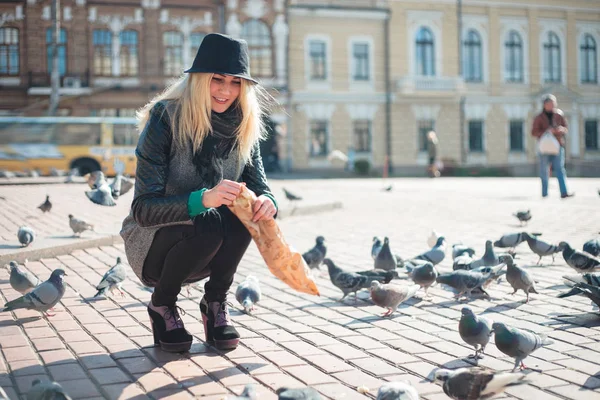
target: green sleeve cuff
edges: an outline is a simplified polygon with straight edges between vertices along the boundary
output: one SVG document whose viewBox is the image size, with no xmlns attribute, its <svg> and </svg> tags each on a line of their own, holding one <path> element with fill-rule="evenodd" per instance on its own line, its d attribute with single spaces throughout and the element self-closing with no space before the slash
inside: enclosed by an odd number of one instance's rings
<svg viewBox="0 0 600 400">
<path fill-rule="evenodd" d="M 202 190 L 192 192 L 189 196 L 188 201 L 188 213 L 191 219 L 209 210 L 204 206 L 202 201 L 204 192 L 208 190 L 207 188 L 200 189 Z"/>
<path fill-rule="evenodd" d="M 272 194 L 268 193 L 264 193 L 265 196 L 271 199 L 275 206 L 278 212 L 278 206 L 277 201 L 276 201 L 274 196 Z"/>
</svg>

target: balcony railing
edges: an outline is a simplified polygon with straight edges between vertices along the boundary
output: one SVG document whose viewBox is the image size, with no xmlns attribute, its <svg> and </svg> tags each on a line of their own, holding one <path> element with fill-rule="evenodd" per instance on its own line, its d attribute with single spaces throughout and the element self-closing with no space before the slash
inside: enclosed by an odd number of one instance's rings
<svg viewBox="0 0 600 400">
<path fill-rule="evenodd" d="M 438 92 L 459 91 L 463 91 L 465 87 L 464 80 L 460 77 L 439 77 L 417 76 L 405 76 L 397 80 L 397 89 L 402 93 L 408 94 L 409 93 L 434 91 Z"/>
<path fill-rule="evenodd" d="M 389 0 L 328 0 L 322 1 L 310 0 L 291 0 L 290 3 L 291 6 L 314 6 L 322 8 L 332 7 L 341 8 L 387 8 L 389 5 Z"/>
<path fill-rule="evenodd" d="M 84 73 L 75 74 L 71 73 L 60 77 L 60 86 L 64 88 L 88 88 L 90 83 L 89 70 Z M 28 87 L 51 87 L 51 76 L 47 73 L 38 73 L 30 71 L 28 74 Z"/>
</svg>

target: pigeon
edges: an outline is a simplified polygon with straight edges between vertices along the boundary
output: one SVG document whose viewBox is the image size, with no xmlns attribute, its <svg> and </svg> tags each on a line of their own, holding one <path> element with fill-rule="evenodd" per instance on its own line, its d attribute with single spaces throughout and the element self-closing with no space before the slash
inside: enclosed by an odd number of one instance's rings
<svg viewBox="0 0 600 400">
<path fill-rule="evenodd" d="M 79 172 L 78 168 L 72 168 L 69 172 L 65 180 L 65 183 L 74 183 L 74 177 L 79 176 Z"/>
<path fill-rule="evenodd" d="M 539 348 L 548 345 L 555 343 L 543 335 L 537 334 L 533 332 L 509 326 L 501 322 L 494 322 L 492 327 L 495 337 L 495 343 L 498 349 L 503 353 L 515 359 L 513 373 L 520 365 L 520 369 L 528 368 L 523 363 L 524 359 Z"/>
<path fill-rule="evenodd" d="M 36 235 L 34 230 L 31 228 L 27 226 L 20 226 L 18 230 L 17 235 L 19 241 L 22 246 L 25 247 L 29 246 L 35 239 Z"/>
<path fill-rule="evenodd" d="M 495 266 L 500 264 L 499 258 L 497 254 L 495 253 L 492 241 L 487 240 L 485 244 L 485 251 L 483 256 L 479 259 L 475 260 L 470 264 L 469 269 L 474 269 L 483 266 Z"/>
<path fill-rule="evenodd" d="M 134 187 L 134 183 L 129 179 L 123 176 L 122 174 L 118 173 L 115 177 L 113 181 L 110 186 L 112 195 L 114 199 L 118 199 L 120 196 L 124 195 L 128 192 Z"/>
<path fill-rule="evenodd" d="M 393 185 L 391 184 L 383 188 L 383 191 L 390 192 L 393 190 Z"/>
<path fill-rule="evenodd" d="M 409 276 L 413 281 L 416 284 L 423 288 L 427 297 L 427 292 L 430 286 L 434 284 L 438 275 L 437 271 L 433 264 L 427 261 L 426 263 L 414 266 L 405 265 Z"/>
<path fill-rule="evenodd" d="M 239 396 L 230 396 L 225 399 L 229 400 L 257 400 L 259 396 L 257 392 L 256 393 L 255 385 L 253 384 L 247 384 L 244 388 L 242 392 Z"/>
<path fill-rule="evenodd" d="M 318 236 L 316 239 L 316 243 L 314 247 L 302 255 L 304 260 L 311 269 L 319 269 L 326 255 L 327 249 L 324 244 L 325 238 L 322 236 Z"/>
<path fill-rule="evenodd" d="M 584 295 L 591 300 L 600 308 L 600 287 L 591 285 L 583 282 L 579 282 L 574 285 L 573 290 L 577 290 L 579 295 L 580 294 Z"/>
<path fill-rule="evenodd" d="M 19 266 L 14 260 L 9 263 L 10 271 L 10 276 L 9 280 L 11 287 L 23 295 L 28 293 L 34 289 L 41 282 L 38 278 L 29 272 L 24 270 L 21 270 Z"/>
<path fill-rule="evenodd" d="M 474 260 L 466 252 L 453 259 L 453 270 L 469 270 Z"/>
<path fill-rule="evenodd" d="M 55 382 L 41 382 L 38 378 L 32 381 L 32 386 L 28 392 L 26 396 L 26 400 L 71 400 L 71 397 L 67 394 L 59 383 Z"/>
<path fill-rule="evenodd" d="M 399 273 L 395 270 L 387 271 L 383 270 L 379 270 L 373 269 L 375 270 L 370 270 L 357 272 L 355 273 L 359 275 L 368 277 L 371 281 L 375 280 L 383 283 L 387 283 L 391 282 L 391 280 L 395 279 L 399 279 Z"/>
<path fill-rule="evenodd" d="M 529 299 L 529 294 L 532 293 L 539 294 L 536 290 L 535 283 L 533 278 L 529 272 L 521 268 L 515 264 L 511 256 L 505 255 L 507 256 L 502 256 L 505 261 L 507 266 L 506 279 L 513 288 L 514 290 L 513 295 L 519 290 L 523 290 L 526 294 L 527 297 L 525 303 L 528 303 Z"/>
<path fill-rule="evenodd" d="M 97 189 L 103 184 L 106 182 L 106 178 L 103 172 L 99 170 L 86 174 L 84 177 L 90 188 L 91 189 Z"/>
<path fill-rule="evenodd" d="M 47 316 L 54 316 L 46 312 L 60 301 L 64 294 L 66 289 L 64 284 L 63 277 L 66 274 L 64 270 L 60 269 L 55 269 L 48 280 L 40 284 L 30 292 L 14 300 L 7 302 L 2 311 L 11 311 L 17 309 L 29 309 L 41 312 Z"/>
<path fill-rule="evenodd" d="M 235 296 L 237 301 L 242 305 L 246 313 L 251 313 L 254 309 L 254 305 L 260 301 L 261 297 L 261 291 L 259 283 L 259 279 L 254 276 L 250 275 L 237 287 Z"/>
<path fill-rule="evenodd" d="M 558 248 L 562 249 L 562 253 L 563 257 L 568 265 L 580 273 L 592 272 L 596 270 L 600 270 L 600 259 L 595 257 L 588 253 L 574 249 L 566 242 L 560 242 Z"/>
<path fill-rule="evenodd" d="M 469 297 L 474 289 L 478 289 L 489 298 L 489 294 L 484 289 L 484 285 L 492 278 L 493 274 L 491 273 L 483 273 L 475 271 L 459 270 L 449 273 L 441 274 L 436 278 L 436 282 L 448 285 L 453 288 L 458 292 L 455 297 L 458 299 L 466 293 Z"/>
<path fill-rule="evenodd" d="M 115 206 L 116 204 L 112 196 L 111 189 L 107 182 L 103 181 L 105 182 L 97 188 L 90 191 L 85 192 L 86 196 L 94 203 L 104 206 Z"/>
<path fill-rule="evenodd" d="M 357 291 L 369 288 L 372 281 L 378 279 L 377 277 L 360 275 L 361 274 L 350 272 L 346 272 L 334 264 L 334 262 L 330 259 L 326 258 L 323 262 L 328 268 L 330 279 L 333 285 L 339 288 L 345 295 L 339 300 L 341 301 L 351 293 L 355 293 L 355 301 L 357 297 Z"/>
<path fill-rule="evenodd" d="M 419 396 L 417 390 L 407 382 L 387 382 L 379 388 L 376 400 L 419 400 Z"/>
<path fill-rule="evenodd" d="M 49 199 L 49 194 L 48 196 L 47 194 L 46 199 L 39 207 L 38 205 L 38 209 L 42 210 L 42 212 L 47 213 L 45 212 L 50 212 L 52 208 L 52 204 Z"/>
<path fill-rule="evenodd" d="M 495 372 L 481 368 L 474 367 L 472 368 L 460 368 L 455 370 L 441 369 L 436 370 L 435 375 L 435 380 L 440 380 L 445 394 L 452 399 L 457 400 L 471 400 L 488 399 L 503 393 L 507 387 L 520 384 L 527 383 L 525 374 L 519 373 Z"/>
<path fill-rule="evenodd" d="M 61 169 L 58 169 L 54 167 L 51 167 L 49 173 L 50 176 L 55 177 L 61 177 L 65 175 L 65 171 Z"/>
<path fill-rule="evenodd" d="M 0 400 L 10 400 L 4 389 L 0 387 Z"/>
<path fill-rule="evenodd" d="M 475 272 L 481 273 L 485 275 L 488 275 L 488 279 L 486 281 L 483 286 L 484 289 L 488 287 L 491 283 L 498 279 L 505 274 L 504 267 L 507 265 L 503 263 L 493 267 L 479 267 L 470 271 Z M 499 256 L 502 257 L 504 256 Z"/>
<path fill-rule="evenodd" d="M 564 283 L 568 286 L 573 287 L 577 283 L 586 283 L 593 286 L 600 287 L 600 273 L 593 274 L 591 273 L 587 273 L 583 274 L 573 275 L 568 275 L 562 276 Z M 573 290 L 563 294 L 558 295 L 559 299 L 560 298 L 568 297 L 580 293 L 577 291 L 573 292 Z"/>
<path fill-rule="evenodd" d="M 114 294 L 115 287 L 120 293 L 122 297 L 126 296 L 122 290 L 122 285 L 125 280 L 127 276 L 127 271 L 125 267 L 122 263 L 120 257 L 117 257 L 116 264 L 107 271 L 96 288 L 97 292 L 93 297 L 97 297 L 101 295 L 105 295 L 106 291 L 109 290 L 111 294 Z"/>
<path fill-rule="evenodd" d="M 472 248 L 467 246 L 460 243 L 458 244 L 454 244 L 452 247 L 452 258 L 455 259 L 460 256 L 462 256 L 466 253 L 467 253 L 469 257 L 473 257 L 476 251 Z"/>
<path fill-rule="evenodd" d="M 509 248 L 514 250 L 514 248 L 523 242 L 527 240 L 530 235 L 526 232 L 521 232 L 517 233 L 513 233 L 504 235 L 498 240 L 493 243 L 493 247 L 504 248 Z"/>
<path fill-rule="evenodd" d="M 322 398 L 318 391 L 314 389 L 309 387 L 301 388 L 292 388 L 282 387 L 276 390 L 279 400 L 321 400 Z"/>
<path fill-rule="evenodd" d="M 373 242 L 371 251 L 371 255 L 374 261 L 376 259 L 382 248 L 383 244 L 381 240 L 376 236 L 374 237 L 373 238 Z"/>
<path fill-rule="evenodd" d="M 68 215 L 69 220 L 69 224 L 74 233 L 74 235 L 81 236 L 81 235 L 84 231 L 89 230 L 93 231 L 95 227 L 91 224 L 90 224 L 83 220 L 76 218 L 71 214 Z"/>
<path fill-rule="evenodd" d="M 553 263 L 555 259 L 555 254 L 565 249 L 559 244 L 558 246 L 547 243 L 535 237 L 531 236 L 526 239 L 526 240 L 530 248 L 533 252 L 539 256 L 537 264 L 539 265 L 541 261 L 543 256 L 552 256 Z"/>
<path fill-rule="evenodd" d="M 404 286 L 382 284 L 376 281 L 373 281 L 370 288 L 371 298 L 374 304 L 387 309 L 388 311 L 381 316 L 388 316 L 395 312 L 398 306 L 403 302 L 413 297 L 420 288 L 420 285 Z"/>
<path fill-rule="evenodd" d="M 413 258 L 416 259 L 425 260 L 430 262 L 434 265 L 441 263 L 445 257 L 446 241 L 445 237 L 440 236 L 434 246 L 429 250 Z"/>
<path fill-rule="evenodd" d="M 588 253 L 595 257 L 600 257 L 600 237 L 598 238 L 592 239 L 588 241 L 584 244 L 582 249 L 583 251 Z"/>
<path fill-rule="evenodd" d="M 532 217 L 530 210 L 526 210 L 528 211 L 519 211 L 512 216 L 514 216 L 520 221 L 521 225 L 526 224 Z"/>
<path fill-rule="evenodd" d="M 374 261 L 374 269 L 391 270 L 395 270 L 398 264 L 398 258 L 392 254 L 389 243 L 389 238 L 385 236 L 383 245 L 377 255 Z"/>
<path fill-rule="evenodd" d="M 436 245 L 439 238 L 440 237 L 442 237 L 434 230 L 433 230 L 430 235 L 427 241 L 428 246 L 431 248 L 435 246 Z"/>
<path fill-rule="evenodd" d="M 459 333 L 464 342 L 475 348 L 475 354 L 468 357 L 470 358 L 483 358 L 482 354 L 483 354 L 491 336 L 492 332 L 492 321 L 487 318 L 476 316 L 470 307 L 463 307 L 461 311 L 461 318 L 459 322 Z"/>
<path fill-rule="evenodd" d="M 283 188 L 282 189 L 284 192 L 285 196 L 290 202 L 302 200 L 302 197 L 296 195 L 288 191 L 287 189 Z"/>
<path fill-rule="evenodd" d="M 14 172 L 6 170 L 0 170 L 0 177 L 6 178 L 9 179 L 15 178 L 15 176 L 16 176 Z"/>
</svg>

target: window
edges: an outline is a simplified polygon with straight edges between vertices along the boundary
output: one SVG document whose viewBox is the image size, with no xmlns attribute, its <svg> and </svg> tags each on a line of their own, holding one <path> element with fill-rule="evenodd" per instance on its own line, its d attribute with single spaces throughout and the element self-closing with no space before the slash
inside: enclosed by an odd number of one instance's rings
<svg viewBox="0 0 600 400">
<path fill-rule="evenodd" d="M 354 132 L 354 150 L 357 152 L 371 152 L 371 121 L 367 120 L 355 120 L 353 124 Z"/>
<path fill-rule="evenodd" d="M 435 76 L 435 67 L 434 44 L 434 37 L 430 29 L 423 26 L 418 32 L 416 39 L 416 71 L 418 75 L 427 76 Z"/>
<path fill-rule="evenodd" d="M 419 152 L 428 152 L 428 143 L 427 136 L 430 131 L 434 131 L 434 120 L 419 120 L 417 123 L 417 129 L 419 148 Z"/>
<path fill-rule="evenodd" d="M 523 82 L 523 42 L 521 37 L 518 32 L 511 30 L 508 35 L 505 45 L 505 73 L 507 82 Z"/>
<path fill-rule="evenodd" d="M 180 75 L 183 70 L 183 37 L 182 33 L 170 31 L 163 33 L 164 59 L 164 72 L 165 76 L 173 76 Z"/>
<path fill-rule="evenodd" d="M 309 44 L 310 72 L 310 80 L 327 80 L 327 74 L 326 51 L 326 43 L 322 41 L 311 41 Z"/>
<path fill-rule="evenodd" d="M 509 147 L 511 152 L 524 152 L 524 120 L 511 120 L 509 123 Z"/>
<path fill-rule="evenodd" d="M 139 135 L 137 133 L 135 125 L 123 124 L 113 124 L 113 144 L 119 146 L 135 146 L 137 143 Z"/>
<path fill-rule="evenodd" d="M 353 43 L 352 49 L 353 55 L 353 80 L 358 81 L 366 81 L 370 80 L 369 52 L 369 43 Z"/>
<path fill-rule="evenodd" d="M 66 68 L 67 58 L 66 53 L 67 35 L 65 29 L 60 29 L 60 33 L 58 39 L 58 44 L 57 46 L 58 50 L 59 74 L 62 78 L 66 73 Z M 53 29 L 49 28 L 46 31 L 47 62 L 47 68 L 48 74 L 52 73 L 53 62 L 52 57 L 53 59 Z"/>
<path fill-rule="evenodd" d="M 105 76 L 110 76 L 112 73 L 112 33 L 108 30 L 93 30 L 93 43 L 94 51 L 93 55 L 94 71 L 94 75 Z"/>
<path fill-rule="evenodd" d="M 598 120 L 585 120 L 585 150 L 591 150 L 595 151 L 599 150 L 598 137 L 599 136 L 598 131 Z"/>
<path fill-rule="evenodd" d="M 125 30 L 120 33 L 120 42 L 121 46 L 120 53 L 120 74 L 123 76 L 138 76 L 138 35 L 137 31 L 129 30 Z"/>
<path fill-rule="evenodd" d="M 310 121 L 310 157 L 325 157 L 329 154 L 328 148 L 328 144 L 327 131 L 328 125 L 327 121 Z"/>
<path fill-rule="evenodd" d="M 474 30 L 469 30 L 463 43 L 464 65 L 463 63 L 464 79 L 468 82 L 480 82 L 483 80 L 482 63 L 482 45 L 481 38 L 478 32 Z"/>
<path fill-rule="evenodd" d="M 543 46 L 544 68 L 544 82 L 561 82 L 561 66 L 560 41 L 557 35 L 553 32 L 548 32 L 547 38 Z"/>
<path fill-rule="evenodd" d="M 19 31 L 15 28 L 0 28 L 0 75 L 18 75 L 19 71 Z"/>
<path fill-rule="evenodd" d="M 590 34 L 585 34 L 580 47 L 580 57 L 581 79 L 581 83 L 597 83 L 597 55 L 596 42 Z"/>
<path fill-rule="evenodd" d="M 253 75 L 264 77 L 269 77 L 273 76 L 273 62 L 271 33 L 267 24 L 260 20 L 256 19 L 250 19 L 242 25 L 241 37 L 247 41 L 250 59 L 251 68 Z"/>
<path fill-rule="evenodd" d="M 190 60 L 194 60 L 194 59 L 201 44 L 203 40 L 206 35 L 205 33 L 197 32 L 190 34 Z"/>
<path fill-rule="evenodd" d="M 484 152 L 483 141 L 483 121 L 479 120 L 473 120 L 469 122 L 468 126 L 469 140 L 469 152 Z"/>
</svg>

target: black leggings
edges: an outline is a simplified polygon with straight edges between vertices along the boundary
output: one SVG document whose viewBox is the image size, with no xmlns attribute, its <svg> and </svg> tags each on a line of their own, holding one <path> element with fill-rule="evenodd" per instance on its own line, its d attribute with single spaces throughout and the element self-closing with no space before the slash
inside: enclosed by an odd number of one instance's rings
<svg viewBox="0 0 600 400">
<path fill-rule="evenodd" d="M 194 220 L 194 225 L 178 225 L 164 227 L 157 231 L 143 267 L 144 278 L 149 282 L 155 282 L 155 289 L 151 299 L 155 306 L 173 306 L 184 283 L 195 282 L 210 276 L 205 286 L 205 295 L 208 302 L 217 301 L 222 302 L 226 300 L 227 293 L 233 282 L 233 278 L 239 264 L 251 240 L 250 234 L 240 221 L 225 205 L 198 215 Z"/>
</svg>

